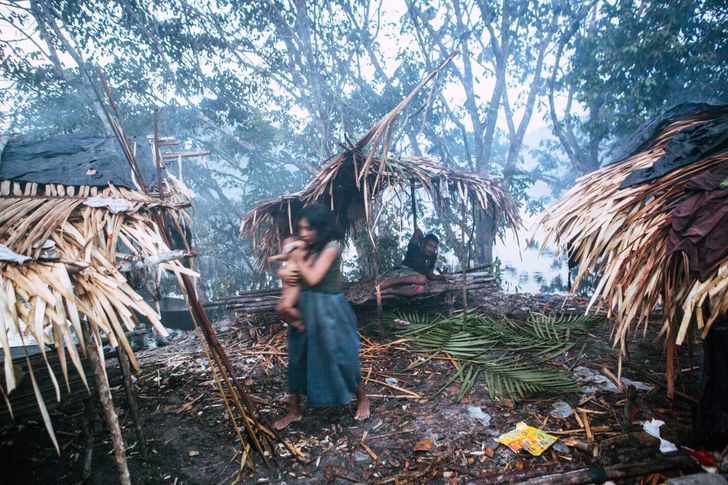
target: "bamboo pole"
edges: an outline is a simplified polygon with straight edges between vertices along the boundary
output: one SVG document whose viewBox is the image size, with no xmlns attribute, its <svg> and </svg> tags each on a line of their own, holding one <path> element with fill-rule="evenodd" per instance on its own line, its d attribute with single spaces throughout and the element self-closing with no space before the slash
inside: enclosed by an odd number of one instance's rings
<svg viewBox="0 0 728 485">
<path fill-rule="evenodd" d="M 111 126 L 130 164 L 132 170 L 142 191 L 146 193 L 146 186 L 141 172 L 135 160 L 136 152 L 136 144 L 133 149 L 130 145 L 121 125 L 121 117 L 105 77 L 100 67 L 96 66 L 99 77 L 104 91 L 116 117 L 115 121 L 108 112 L 103 103 L 102 97 L 98 90 L 85 69 L 79 65 L 84 71 L 98 99 L 99 103 Z"/>
<path fill-rule="evenodd" d="M 217 355 L 235 386 L 247 409 L 252 415 L 256 415 L 257 411 L 255 405 L 238 379 L 235 370 L 224 351 L 210 322 L 199 300 L 195 286 L 188 274 L 181 274 L 185 292 L 195 319 L 202 329 L 208 343 Z M 154 155 L 158 181 L 159 198 L 162 199 L 161 162 L 161 155 L 158 149 L 158 109 L 154 109 Z M 167 246 L 172 248 L 173 244 L 169 229 L 161 212 L 155 212 L 155 218 Z M 190 248 L 184 233 L 179 233 L 189 251 Z M 264 450 L 259 450 L 262 456 Z"/>
<path fill-rule="evenodd" d="M 461 218 L 461 258 L 462 282 L 463 304 L 463 329 L 465 328 L 467 321 L 468 308 L 467 293 L 468 288 L 467 281 L 467 268 L 465 250 L 465 236 L 466 214 L 466 201 L 464 197 L 462 201 Z"/>
</svg>

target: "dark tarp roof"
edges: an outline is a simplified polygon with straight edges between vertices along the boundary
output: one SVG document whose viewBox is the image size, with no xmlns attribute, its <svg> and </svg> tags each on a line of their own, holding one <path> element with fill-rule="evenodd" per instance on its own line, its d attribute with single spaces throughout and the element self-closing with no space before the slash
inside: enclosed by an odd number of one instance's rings
<svg viewBox="0 0 728 485">
<path fill-rule="evenodd" d="M 112 137 L 81 133 L 73 133 L 53 136 L 40 141 L 28 141 L 20 137 L 9 140 L 0 155 L 0 180 L 8 180 L 45 184 L 49 183 L 78 186 L 84 185 L 102 187 L 110 183 L 130 189 L 136 189 L 132 179 L 130 166 L 117 139 Z M 136 158 L 146 185 L 156 182 L 156 173 L 152 160 L 150 147 L 146 139 L 139 139 L 137 143 Z"/>
<path fill-rule="evenodd" d="M 651 181 L 679 168 L 710 157 L 728 150 L 728 106 L 716 106 L 705 104 L 686 103 L 679 105 L 660 116 L 644 124 L 626 144 L 621 156 L 613 163 L 617 163 L 637 153 L 648 149 L 654 139 L 668 125 L 682 118 L 704 118 L 704 123 L 697 123 L 687 127 L 670 139 L 665 146 L 666 153 L 649 167 L 630 173 L 620 185 L 620 189 Z"/>
</svg>

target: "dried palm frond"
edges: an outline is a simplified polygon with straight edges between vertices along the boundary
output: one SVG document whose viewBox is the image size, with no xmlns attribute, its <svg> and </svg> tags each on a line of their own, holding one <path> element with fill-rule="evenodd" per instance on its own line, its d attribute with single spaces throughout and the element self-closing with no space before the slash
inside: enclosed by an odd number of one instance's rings
<svg viewBox="0 0 728 485">
<path fill-rule="evenodd" d="M 587 332 L 596 323 L 589 317 L 531 315 L 526 321 L 507 319 L 494 320 L 484 315 L 470 314 L 464 324 L 462 314 L 451 317 L 440 317 L 431 321 L 417 314 L 394 312 L 387 315 L 386 319 L 395 324 L 407 324 L 407 328 L 401 331 L 401 336 L 410 339 L 414 351 L 429 354 L 431 358 L 441 354 L 447 354 L 458 367 L 444 385 L 442 390 L 456 380 L 461 382 L 458 400 L 465 398 L 482 374 L 490 397 L 506 397 L 516 400 L 535 394 L 554 395 L 578 391 L 578 387 L 570 374 L 553 366 L 543 365 L 550 360 L 583 346 L 587 339 Z"/>
<path fill-rule="evenodd" d="M 521 226 L 517 203 L 511 194 L 506 191 L 496 182 L 476 174 L 458 172 L 438 166 L 423 157 L 389 157 L 382 163 L 370 165 L 371 173 L 364 172 L 367 183 L 357 186 L 353 168 L 365 164 L 366 156 L 359 152 L 345 152 L 320 171 L 303 191 L 260 203 L 257 207 L 245 214 L 241 224 L 241 232 L 252 237 L 261 262 L 276 252 L 283 234 L 292 234 L 297 217 L 304 205 L 314 202 L 319 202 L 332 208 L 342 229 L 348 230 L 358 222 L 369 220 L 367 214 L 370 209 L 371 199 L 389 188 L 408 191 L 412 182 L 427 192 L 435 204 L 445 204 L 446 198 L 457 196 L 462 202 L 479 210 L 495 214 L 497 223 L 514 230 Z M 370 190 L 378 178 L 376 191 Z"/>
<path fill-rule="evenodd" d="M 702 174 L 728 165 L 728 150 L 717 150 L 694 162 L 680 167 L 647 182 L 620 188 L 627 177 L 636 171 L 649 168 L 666 153 L 668 143 L 687 129 L 692 129 L 726 116 L 726 109 L 710 109 L 676 117 L 662 124 L 652 138 L 643 144 L 639 151 L 618 162 L 606 166 L 579 179 L 574 187 L 543 215 L 534 231 L 546 233 L 541 246 L 568 247 L 569 257 L 580 265 L 574 288 L 587 273 L 597 270 L 602 276 L 592 298 L 590 308 L 602 297 L 608 308 L 608 316 L 617 322 L 613 330 L 613 342 L 625 352 L 627 334 L 630 328 L 648 324 L 649 315 L 659 303 L 664 306 L 664 318 L 661 334 L 667 339 L 669 360 L 676 345 L 683 343 L 692 321 L 696 323 L 698 329 L 705 337 L 715 319 L 728 314 L 728 257 L 719 262 L 704 280 L 691 273 L 683 256 L 669 256 L 668 239 L 675 209 L 689 196 L 685 189 L 686 184 Z"/>
<path fill-rule="evenodd" d="M 3 181 L 0 185 L 0 242 L 14 252 L 32 258 L 28 264 L 0 263 L 0 337 L 4 355 L 4 393 L 8 395 L 17 387 L 17 381 L 10 351 L 10 340 L 26 343 L 34 339 L 44 356 L 46 344 L 52 346 L 58 354 L 64 381 L 69 389 L 69 371 L 66 357 L 70 358 L 73 367 L 87 386 L 79 352 L 85 352 L 82 325 L 87 325 L 92 335 L 108 337 L 109 343 L 127 354 L 133 366 L 139 368 L 125 333 L 134 329 L 140 316 L 144 317 L 163 335 L 167 335 L 158 314 L 129 284 L 116 265 L 119 257 L 143 259 L 170 251 L 151 215 L 154 210 L 163 209 L 172 217 L 183 217 L 176 209 L 188 205 L 187 201 L 174 196 L 163 201 L 138 192 L 112 186 L 104 188 L 45 185 L 41 195 L 37 184 Z M 105 207 L 97 208 L 84 205 L 89 196 L 101 195 L 127 202 L 127 210 L 117 213 Z M 174 259 L 155 266 L 153 278 L 158 281 L 160 271 L 169 271 L 173 274 L 196 274 Z M 44 254 L 44 245 L 53 242 L 55 255 Z M 51 380 L 55 383 L 60 381 L 48 366 Z M 44 420 L 52 436 L 52 429 L 44 412 Z M 56 385 L 56 396 L 59 401 L 62 394 Z M 45 408 L 39 395 L 41 410 Z M 34 381 L 33 370 L 29 369 Z"/>
</svg>

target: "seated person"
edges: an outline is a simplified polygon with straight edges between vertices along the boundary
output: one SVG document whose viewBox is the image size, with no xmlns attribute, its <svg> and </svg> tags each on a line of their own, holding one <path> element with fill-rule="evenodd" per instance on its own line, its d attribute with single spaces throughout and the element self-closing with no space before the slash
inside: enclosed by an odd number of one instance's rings
<svg viewBox="0 0 728 485">
<path fill-rule="evenodd" d="M 436 263 L 439 240 L 433 233 L 423 237 L 422 231 L 417 227 L 408 245 L 405 257 L 401 264 L 388 274 L 380 283 L 381 295 L 390 295 L 412 296 L 424 293 L 428 281 L 442 281 L 450 279 L 443 275 L 436 275 L 433 271 Z"/>
</svg>

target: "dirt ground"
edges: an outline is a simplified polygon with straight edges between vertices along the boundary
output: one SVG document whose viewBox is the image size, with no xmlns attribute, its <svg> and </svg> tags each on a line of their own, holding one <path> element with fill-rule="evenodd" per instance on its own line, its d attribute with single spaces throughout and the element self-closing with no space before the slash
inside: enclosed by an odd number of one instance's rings
<svg viewBox="0 0 728 485">
<path fill-rule="evenodd" d="M 240 448 L 195 332 L 189 332 L 165 347 L 137 352 L 142 371 L 137 376 L 138 400 L 150 457 L 141 459 L 122 387 L 114 388 L 114 399 L 128 446 L 127 453 L 133 483 L 229 483 L 238 479 L 246 483 L 275 483 L 299 481 L 320 483 L 506 483 L 593 466 L 660 459 L 657 441 L 644 437 L 639 422 L 653 418 L 663 420 L 662 436 L 680 445 L 689 442 L 691 398 L 699 377 L 698 357 L 682 349 L 678 397 L 668 401 L 664 387 L 664 360 L 654 339 L 657 324 L 644 339 L 641 334 L 634 336 L 622 375 L 652 388 L 633 391 L 625 412 L 625 392 L 599 391 L 540 399 L 536 396 L 519 402 L 491 400 L 481 380 L 464 400 L 457 402 L 458 383 L 441 390 L 454 370 L 448 359 L 434 359 L 412 370 L 408 367 L 420 357 L 394 335 L 380 337 L 371 311 L 359 315 L 364 340 L 362 364 L 371 402 L 372 417 L 366 422 L 353 421 L 354 405 L 343 408 L 305 408 L 303 420 L 282 432 L 306 457 L 297 461 L 279 444 L 276 465 L 267 469 L 258 459 L 258 476 L 239 470 Z M 0 458 L 3 464 L 2 483 L 80 483 L 87 441 L 82 430 L 82 402 L 66 402 L 52 416 L 62 455 L 57 456 L 39 418 L 3 424 L 0 434 Z M 262 415 L 271 422 L 285 412 L 285 330 L 275 317 L 223 319 L 215 324 L 219 337 L 250 393 L 256 397 Z M 522 316 L 529 311 L 581 313 L 586 301 L 557 298 L 498 295 L 481 298 L 482 310 L 494 315 Z M 560 440 L 539 457 L 514 452 L 494 440 L 520 421 L 553 433 Z M 616 370 L 616 355 L 609 346 L 606 322 L 581 355 L 563 355 L 563 368 L 583 366 L 602 374 Z M 109 436 L 97 411 L 92 484 L 118 483 Z M 577 414 L 563 419 L 549 415 L 554 403 L 560 399 L 577 409 Z M 625 479 L 616 483 L 655 483 L 676 471 Z M 682 472 L 694 471 L 684 466 Z"/>
</svg>

